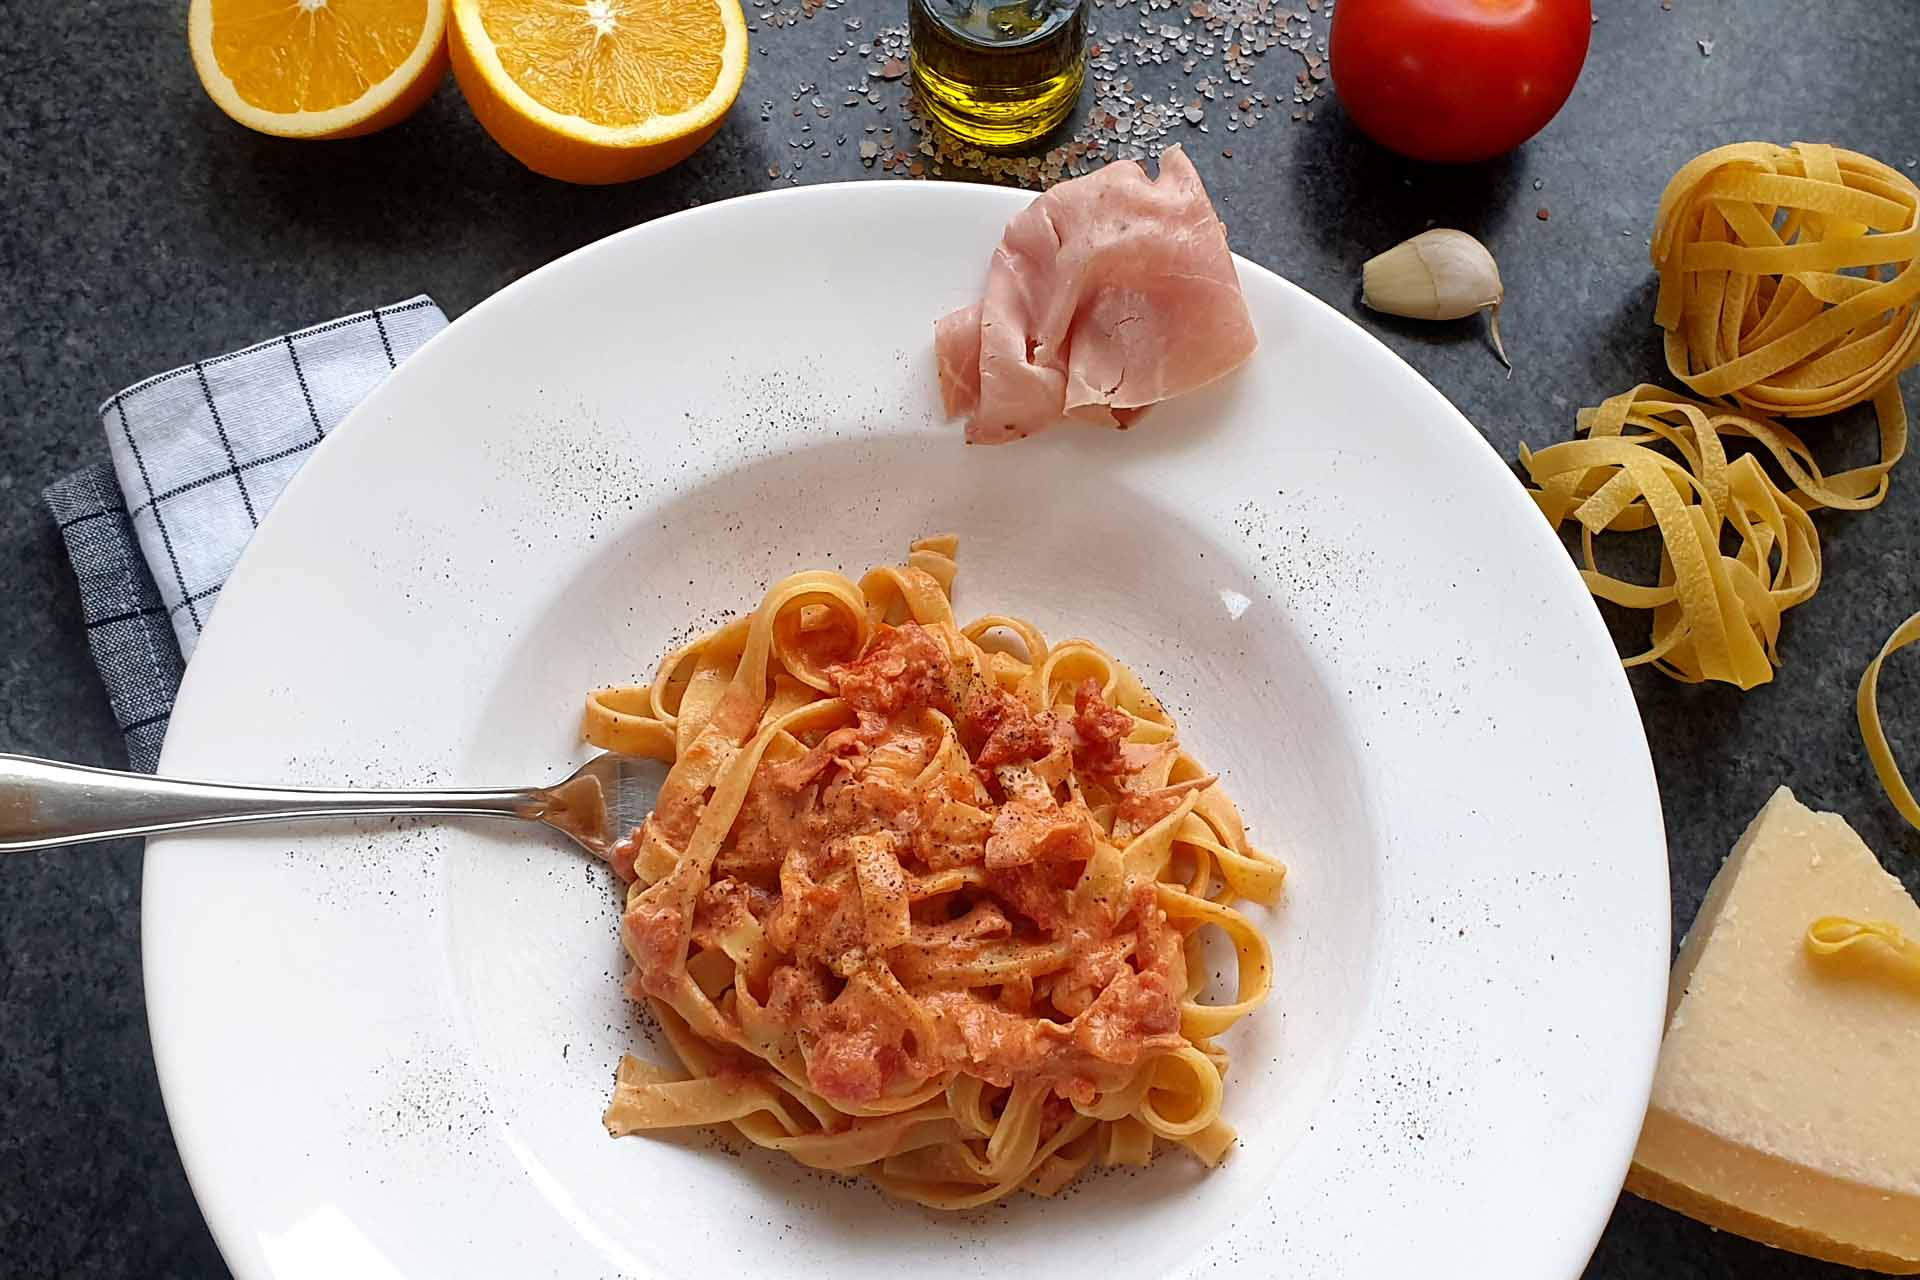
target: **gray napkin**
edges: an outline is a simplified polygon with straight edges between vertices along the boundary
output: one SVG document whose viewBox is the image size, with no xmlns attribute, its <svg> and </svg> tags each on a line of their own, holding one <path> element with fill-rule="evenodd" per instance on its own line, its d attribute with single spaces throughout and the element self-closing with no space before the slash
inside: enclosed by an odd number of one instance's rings
<svg viewBox="0 0 1920 1280">
<path fill-rule="evenodd" d="M 151 770 L 157 762 L 178 683 L 227 576 L 272 504 L 311 451 L 377 383 L 448 323 L 439 308 L 425 296 L 351 315 L 148 378 L 107 399 L 99 409 L 111 461 L 95 464 L 49 485 L 43 493 L 78 578 L 89 644 L 135 769 Z"/>
</svg>

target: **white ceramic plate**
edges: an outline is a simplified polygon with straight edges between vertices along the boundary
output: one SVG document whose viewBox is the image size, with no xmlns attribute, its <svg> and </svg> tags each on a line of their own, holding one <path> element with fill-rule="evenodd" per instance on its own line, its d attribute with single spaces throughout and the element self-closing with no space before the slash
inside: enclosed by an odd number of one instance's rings
<svg viewBox="0 0 1920 1280">
<path fill-rule="evenodd" d="M 1279 975 L 1272 1002 L 1235 1031 L 1227 1111 L 1242 1145 L 1212 1174 L 1173 1153 L 1136 1177 L 1095 1177 L 1071 1196 L 944 1218 L 707 1138 L 609 1140 L 599 1122 L 617 1056 L 645 1042 L 622 997 L 612 877 L 543 831 L 501 825 L 262 828 L 152 842 L 144 898 L 146 989 L 158 1068 L 184 1164 L 225 1256 L 241 1277 L 698 1276 L 981 1277 L 1576 1275 L 1619 1189 L 1648 1092 L 1663 1004 L 1668 908 L 1661 816 L 1639 721 L 1608 639 L 1569 562 L 1500 460 L 1440 395 L 1359 328 L 1259 266 L 1239 266 L 1262 344 L 1248 368 L 1123 433 L 1067 426 L 1001 449 L 970 449 L 938 417 L 929 324 L 973 295 L 1017 193 L 928 183 L 802 189 L 716 205 L 639 227 L 559 261 L 474 309 L 395 373 L 306 464 L 231 579 L 181 690 L 162 767 L 174 775 L 320 784 L 507 784 L 553 778 L 586 756 L 576 734 L 583 691 L 645 676 L 663 650 L 797 568 L 889 562 L 923 531 L 962 534 L 959 611 L 1023 613 L 1052 635 L 1097 636 L 1172 705 L 1191 749 L 1226 776 L 1259 841 L 1291 865 L 1285 905 L 1266 917 Z"/>
</svg>

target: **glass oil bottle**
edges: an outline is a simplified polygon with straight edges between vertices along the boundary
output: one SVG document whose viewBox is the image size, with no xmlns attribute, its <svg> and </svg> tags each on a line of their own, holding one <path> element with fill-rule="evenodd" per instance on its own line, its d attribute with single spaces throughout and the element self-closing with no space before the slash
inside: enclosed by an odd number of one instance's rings
<svg viewBox="0 0 1920 1280">
<path fill-rule="evenodd" d="M 1085 0 L 908 0 L 911 67 L 920 108 L 958 138 L 985 149 L 1010 150 L 1041 138 L 1064 120 L 1077 101 L 1085 74 L 1086 27 Z"/>
</svg>

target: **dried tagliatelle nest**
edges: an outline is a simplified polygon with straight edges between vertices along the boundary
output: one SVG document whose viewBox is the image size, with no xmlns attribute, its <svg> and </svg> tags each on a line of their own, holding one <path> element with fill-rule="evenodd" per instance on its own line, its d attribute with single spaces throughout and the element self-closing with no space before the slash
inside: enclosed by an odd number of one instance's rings
<svg viewBox="0 0 1920 1280">
<path fill-rule="evenodd" d="M 1520 455 L 1536 487 L 1531 494 L 1556 530 L 1569 518 L 1580 524 L 1584 579 L 1594 595 L 1625 607 L 1653 611 L 1651 646 L 1625 661 L 1628 666 L 1647 664 L 1683 681 L 1723 680 L 1749 689 L 1772 679 L 1782 614 L 1812 596 L 1820 577 L 1819 537 L 1806 508 L 1835 496 L 1803 442 L 1784 428 L 1644 384 L 1579 414 L 1581 438 Z M 1663 544 L 1658 580 L 1652 584 L 1630 582 L 1599 570 L 1593 538 L 1599 532 L 1657 529 Z M 1778 486 L 1751 453 L 1729 459 L 1726 437 L 1748 437 L 1763 446 L 1800 485 L 1796 496 Z M 1730 532 L 1738 550 L 1728 555 L 1722 545 Z"/>
<path fill-rule="evenodd" d="M 1822 144 L 1746 142 L 1715 148 L 1683 166 L 1663 192 L 1651 242 L 1651 258 L 1661 278 L 1655 320 L 1664 331 L 1669 370 L 1699 396 L 1726 398 L 1754 415 L 1809 418 L 1871 402 L 1879 422 L 1881 460 L 1829 478 L 1820 505 L 1858 510 L 1878 505 L 1886 493 L 1888 472 L 1905 452 L 1909 422 L 1896 378 L 1920 357 L 1920 186 L 1872 157 Z"/>
<path fill-rule="evenodd" d="M 1681 681 L 1723 680 L 1748 690 L 1773 678 L 1782 613 L 1811 597 L 1820 578 L 1819 537 L 1808 512 L 1821 507 L 1866 510 L 1885 500 L 1889 472 L 1907 448 L 1908 419 L 1896 378 L 1920 356 L 1920 186 L 1877 160 L 1829 145 L 1749 143 L 1718 147 L 1681 168 L 1662 195 L 1650 249 L 1661 283 L 1656 311 L 1671 372 L 1700 397 L 1721 397 L 1720 404 L 1644 385 L 1579 414 L 1581 439 L 1522 454 L 1538 503 L 1556 529 L 1570 517 L 1580 523 L 1587 585 L 1599 598 L 1652 613 L 1652 643 L 1626 665 L 1650 664 Z M 1805 442 L 1774 419 L 1827 414 L 1870 402 L 1879 423 L 1880 458 L 1874 463 L 1825 476 Z M 1596 532 L 1655 528 L 1663 542 L 1659 579 L 1653 584 L 1632 583 L 1599 571 L 1593 552 Z M 1745 439 L 1759 447 L 1729 458 L 1726 440 Z"/>
<path fill-rule="evenodd" d="M 1663 192 L 1651 241 L 1651 258 L 1661 277 L 1655 320 L 1665 332 L 1666 359 L 1673 374 L 1699 396 L 1726 397 L 1752 412 L 1774 416 L 1816 416 L 1872 400 L 1886 425 L 1890 411 L 1899 413 L 1903 446 L 1905 419 L 1892 379 L 1920 355 L 1920 187 L 1900 172 L 1867 156 L 1823 144 L 1746 142 L 1717 148 L 1684 165 Z M 1896 458 L 1883 456 L 1882 471 Z"/>
</svg>

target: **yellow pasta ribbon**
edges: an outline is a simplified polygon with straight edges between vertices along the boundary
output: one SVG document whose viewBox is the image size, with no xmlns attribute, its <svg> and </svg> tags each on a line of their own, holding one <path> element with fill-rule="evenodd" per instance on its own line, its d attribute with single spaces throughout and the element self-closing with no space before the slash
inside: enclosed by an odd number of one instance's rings
<svg viewBox="0 0 1920 1280">
<path fill-rule="evenodd" d="M 1897 926 L 1885 921 L 1860 921 L 1845 917 L 1829 916 L 1814 920 L 1805 934 L 1805 946 L 1810 955 L 1823 958 L 1836 956 L 1858 947 L 1865 954 L 1877 954 L 1882 960 L 1891 960 L 1896 976 L 1920 990 L 1920 943 L 1907 937 Z"/>
<path fill-rule="evenodd" d="M 1883 728 L 1878 708 L 1878 682 L 1882 664 L 1892 653 L 1920 641 L 1920 613 L 1915 613 L 1896 628 L 1864 671 L 1856 696 L 1856 715 L 1862 737 L 1870 759 L 1885 791 L 1901 816 L 1913 826 L 1920 829 L 1920 804 L 1900 771 Z"/>
</svg>

